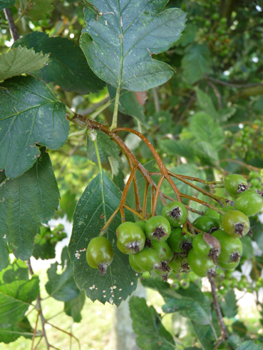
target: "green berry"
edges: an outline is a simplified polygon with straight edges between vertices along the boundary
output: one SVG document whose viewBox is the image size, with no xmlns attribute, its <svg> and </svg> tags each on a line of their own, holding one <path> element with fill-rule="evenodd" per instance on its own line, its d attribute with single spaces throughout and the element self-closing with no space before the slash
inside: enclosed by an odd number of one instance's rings
<svg viewBox="0 0 263 350">
<path fill-rule="evenodd" d="M 182 225 L 186 221 L 187 215 L 187 211 L 185 207 L 182 203 L 178 201 L 174 201 L 165 206 L 162 211 L 162 215 L 167 218 L 167 219 L 172 227 L 178 227 Z"/>
</svg>

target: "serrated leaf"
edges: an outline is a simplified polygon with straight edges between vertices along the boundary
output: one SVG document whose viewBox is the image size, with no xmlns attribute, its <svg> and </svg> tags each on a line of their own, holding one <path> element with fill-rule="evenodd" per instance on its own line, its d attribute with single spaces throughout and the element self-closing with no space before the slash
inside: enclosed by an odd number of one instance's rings
<svg viewBox="0 0 263 350">
<path fill-rule="evenodd" d="M 72 317 L 74 322 L 80 322 L 82 318 L 80 313 L 84 305 L 86 300 L 86 296 L 84 291 L 81 291 L 77 297 L 67 302 L 65 302 L 64 306 L 64 310 L 67 315 Z"/>
<path fill-rule="evenodd" d="M 224 108 L 218 111 L 219 119 L 221 122 L 225 122 L 229 119 L 235 114 L 237 109 L 234 107 L 228 107 Z"/>
<path fill-rule="evenodd" d="M 25 15 L 35 20 L 45 19 L 46 18 L 46 14 L 51 12 L 54 10 L 54 6 L 51 3 L 55 0 L 43 0 L 31 1 L 29 5 L 28 0 L 23 0 L 19 2 L 21 11 L 25 10 Z"/>
<path fill-rule="evenodd" d="M 262 344 L 257 343 L 257 344 L 253 341 L 247 341 L 243 343 L 238 346 L 237 350 L 262 350 L 263 348 L 263 344 L 261 343 Z"/>
<path fill-rule="evenodd" d="M 11 7 L 15 4 L 16 0 L 0 0 L 0 11 L 6 8 L 7 8 Z"/>
<path fill-rule="evenodd" d="M 239 321 L 235 321 L 232 325 L 232 329 L 234 333 L 238 334 L 238 336 L 243 337 L 245 336 L 247 332 L 247 328 L 243 322 Z"/>
<path fill-rule="evenodd" d="M 51 267 L 47 270 L 48 280 L 45 286 L 47 293 L 52 297 L 57 300 L 65 302 L 69 301 L 77 297 L 80 292 L 78 287 L 77 287 L 73 277 L 73 264 L 71 264 L 69 258 L 67 261 L 67 266 L 65 270 L 60 274 L 57 273 L 57 269 L 58 263 L 51 264 Z"/>
<path fill-rule="evenodd" d="M 0 202 L 0 235 L 6 234 L 9 245 L 16 257 L 24 260 L 29 258 L 33 251 L 34 241 L 34 237 L 39 231 L 41 222 L 46 223 L 54 214 L 55 210 L 58 206 L 59 202 L 59 192 L 49 156 L 42 147 L 41 156 L 30 170 L 29 170 L 21 176 L 15 179 L 7 180 L 0 188 L 0 198 L 5 199 Z"/>
<path fill-rule="evenodd" d="M 224 297 L 225 300 L 220 303 L 220 305 L 223 311 L 225 317 L 231 318 L 235 317 L 238 312 L 238 309 L 237 302 L 235 294 L 233 290 L 229 290 Z"/>
<path fill-rule="evenodd" d="M 184 70 L 184 75 L 188 83 L 192 84 L 204 77 L 205 72 L 207 75 L 211 69 L 211 61 L 209 49 L 204 45 L 200 45 L 194 44 L 193 46 L 189 46 L 186 50 L 182 60 L 182 67 Z"/>
<path fill-rule="evenodd" d="M 135 118 L 136 120 L 144 125 L 146 125 L 144 112 L 144 109 L 140 104 L 137 99 L 135 95 L 135 92 L 126 90 L 122 90 L 120 94 L 119 104 L 118 107 L 119 111 L 127 115 L 129 115 Z M 111 99 L 115 100 L 116 92 L 116 88 L 113 87 L 109 85 L 107 86 L 110 96 Z"/>
<path fill-rule="evenodd" d="M 7 89 L 0 89 L 0 145 L 1 149 L 0 158 L 0 169 L 5 168 L 5 173 L 7 177 L 12 178 L 22 175 L 27 170 L 32 167 L 40 153 L 36 143 L 54 150 L 62 147 L 68 137 L 69 123 L 66 119 L 66 110 L 65 105 L 60 102 L 49 87 L 42 82 L 30 76 L 25 77 L 15 77 L 7 80 L 0 84 Z"/>
<path fill-rule="evenodd" d="M 29 72 L 36 71 L 44 67 L 45 64 L 48 60 L 48 55 L 44 55 L 43 53 L 37 53 L 32 49 L 28 50 L 27 48 L 12 48 L 9 52 L 5 53 L 0 56 L 0 81 L 25 73 Z"/>
<path fill-rule="evenodd" d="M 214 147 L 216 151 L 220 150 L 223 146 L 225 141 L 225 136 L 222 128 L 213 120 L 211 116 L 207 114 L 202 112 L 197 112 L 192 118 L 190 122 L 190 130 L 196 138 L 198 140 L 204 142 L 204 141 L 208 143 Z"/>
<path fill-rule="evenodd" d="M 216 121 L 218 118 L 218 113 L 215 108 L 213 103 L 211 97 L 200 89 L 198 88 L 196 89 L 197 93 L 197 98 L 199 107 L 205 112 L 214 120 Z"/>
<path fill-rule="evenodd" d="M 214 164 L 219 162 L 218 152 L 217 151 L 215 147 L 208 142 L 198 140 L 192 144 L 192 146 L 194 149 L 194 154 L 200 158 L 201 162 L 202 162 L 209 165 L 214 165 Z"/>
<path fill-rule="evenodd" d="M 34 72 L 34 75 L 44 80 L 46 83 L 53 82 L 60 86 L 63 89 L 67 91 L 75 91 L 81 94 L 86 94 L 90 92 L 96 92 L 104 87 L 105 83 L 98 78 L 91 70 L 83 53 L 79 46 L 74 43 L 74 41 L 60 37 L 50 37 L 45 33 L 33 32 L 16 41 L 13 46 L 14 47 L 24 46 L 28 48 L 33 48 L 35 52 L 42 52 L 46 54 L 50 54 L 48 65 L 41 69 L 40 71 Z"/>
<path fill-rule="evenodd" d="M 93 0 L 91 5 L 86 4 L 84 11 L 86 26 L 81 37 L 80 45 L 92 69 L 101 79 L 114 86 L 133 91 L 143 91 L 164 83 L 174 74 L 173 70 L 165 63 L 152 59 L 151 55 L 160 53 L 167 50 L 179 37 L 184 27 L 185 15 L 181 10 L 173 8 L 163 10 L 168 0 L 153 1 L 143 0 L 130 0 L 126 1 L 112 0 L 105 1 Z"/>
<path fill-rule="evenodd" d="M 9 327 L 4 327 L 3 329 L 0 325 L 0 343 L 2 342 L 7 344 L 11 342 L 13 342 L 20 337 L 23 336 L 26 338 L 31 338 L 33 335 L 33 329 L 29 322 L 28 318 L 24 317 L 23 319 L 15 324 L 10 325 Z"/>
<path fill-rule="evenodd" d="M 103 303 L 109 302 L 118 306 L 124 300 L 136 289 L 138 276 L 129 265 L 128 256 L 120 252 L 116 244 L 116 236 L 115 232 L 117 228 L 121 223 L 120 214 L 115 217 L 108 229 L 106 236 L 112 243 L 114 254 L 114 260 L 108 268 L 105 276 L 101 275 L 98 269 L 93 269 L 87 264 L 85 251 L 90 240 L 94 237 L 98 236 L 103 226 L 120 204 L 122 194 L 118 187 L 110 180 L 104 172 L 97 175 L 89 184 L 82 195 L 75 210 L 73 221 L 73 231 L 69 247 L 70 256 L 74 263 L 74 274 L 75 280 L 80 289 L 85 291 L 87 296 L 93 301 L 98 300 Z M 125 212 L 127 221 L 134 221 L 132 213 Z"/>
<path fill-rule="evenodd" d="M 136 340 L 137 345 L 143 350 L 155 350 L 159 349 L 166 350 L 174 350 L 175 344 L 172 336 L 164 327 L 161 321 L 161 317 L 157 313 L 153 306 L 147 306 L 146 299 L 137 297 L 132 297 L 129 302 L 130 312 L 133 323 L 132 325 L 134 331 L 138 336 Z"/>
<path fill-rule="evenodd" d="M 33 276 L 30 281 L 18 280 L 8 284 L 4 284 L 0 285 L 0 323 L 1 327 L 7 327 L 18 322 L 24 318 L 24 315 L 28 308 L 30 303 L 36 299 L 39 292 L 39 280 L 38 276 Z"/>
</svg>

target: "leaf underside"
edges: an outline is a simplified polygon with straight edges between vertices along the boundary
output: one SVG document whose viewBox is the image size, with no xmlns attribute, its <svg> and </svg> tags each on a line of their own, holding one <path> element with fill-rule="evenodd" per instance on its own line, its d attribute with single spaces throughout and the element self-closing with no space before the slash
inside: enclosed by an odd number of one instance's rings
<svg viewBox="0 0 263 350">
<path fill-rule="evenodd" d="M 24 77 L 20 76 L 9 79 L 0 84 L 4 89 L 0 89 L 0 169 L 5 169 L 5 173 L 7 177 L 12 178 L 22 175 L 27 170 L 32 167 L 40 153 L 36 143 L 54 150 L 62 147 L 67 138 L 69 129 L 69 123 L 66 119 L 66 106 L 59 101 L 49 87 L 42 82 L 30 76 Z"/>
<path fill-rule="evenodd" d="M 106 236 L 112 243 L 114 254 L 114 258 L 112 264 L 108 267 L 106 275 L 101 275 L 98 269 L 94 269 L 89 266 L 86 261 L 86 249 L 90 240 L 94 237 L 98 236 L 107 219 L 109 218 L 119 205 L 121 198 L 121 192 L 115 184 L 107 177 L 105 173 L 99 173 L 90 183 L 82 195 L 76 208 L 73 220 L 73 231 L 69 247 L 70 256 L 74 263 L 74 274 L 76 283 L 81 290 L 85 290 L 87 296 L 93 301 L 98 300 L 103 303 L 109 302 L 118 306 L 125 299 L 136 289 L 138 276 L 129 265 L 128 256 L 119 251 L 116 244 L 116 236 L 115 232 L 121 221 L 119 214 L 115 217 L 107 231 Z M 133 217 L 130 213 L 126 212 L 126 221 L 134 221 Z"/>
<path fill-rule="evenodd" d="M 36 71 L 44 67 L 44 65 L 48 60 L 48 55 L 44 55 L 43 53 L 36 53 L 33 49 L 21 48 L 15 48 L 6 53 L 5 53 L 0 56 L 0 81 L 25 73 L 29 72 Z"/>
<path fill-rule="evenodd" d="M 185 15 L 181 10 L 174 8 L 163 10 L 169 0 L 110 0 L 106 1 L 92 0 L 93 5 L 88 5 L 84 10 L 84 14 L 86 26 L 83 30 L 83 34 L 80 41 L 80 45 L 93 71 L 103 80 L 115 87 L 135 91 L 143 91 L 164 83 L 174 74 L 173 69 L 168 65 L 163 62 L 152 59 L 152 54 L 158 54 L 168 49 L 179 38 L 184 27 Z"/>
</svg>

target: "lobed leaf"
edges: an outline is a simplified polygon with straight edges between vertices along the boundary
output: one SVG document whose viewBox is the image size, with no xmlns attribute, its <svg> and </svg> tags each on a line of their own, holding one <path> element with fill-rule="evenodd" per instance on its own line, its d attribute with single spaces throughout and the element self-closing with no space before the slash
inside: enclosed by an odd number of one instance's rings
<svg viewBox="0 0 263 350">
<path fill-rule="evenodd" d="M 33 48 L 35 52 L 42 52 L 49 55 L 49 64 L 40 70 L 41 71 L 34 72 L 34 75 L 44 80 L 46 83 L 53 82 L 60 86 L 63 89 L 67 91 L 75 91 L 81 94 L 86 94 L 90 92 L 96 92 L 104 87 L 105 83 L 98 78 L 91 70 L 83 53 L 79 46 L 74 43 L 74 41 L 60 37 L 49 37 L 47 33 L 33 32 L 16 41 L 12 47 L 21 47 Z"/>
<path fill-rule="evenodd" d="M 44 67 L 48 60 L 49 55 L 45 55 L 42 53 L 36 53 L 33 49 L 21 48 L 12 48 L 9 52 L 5 53 L 0 56 L 0 81 L 25 73 L 29 72 L 36 71 Z"/>
<path fill-rule="evenodd" d="M 17 258 L 24 260 L 29 258 L 33 252 L 34 244 L 34 236 L 38 233 L 41 222 L 45 223 L 54 215 L 54 211 L 58 207 L 59 201 L 59 193 L 51 162 L 48 154 L 42 148 L 41 156 L 36 162 L 33 167 L 21 176 L 15 179 L 7 180 L 0 188 L 0 198 L 3 198 L 0 202 L 0 236 L 4 236 L 5 234 L 10 247 Z"/>
<path fill-rule="evenodd" d="M 66 110 L 65 105 L 58 100 L 50 88 L 42 82 L 30 76 L 24 77 L 22 76 L 9 79 L 0 84 L 4 89 L 0 89 L 0 146 L 1 150 L 0 155 L 0 169 L 5 169 L 6 177 L 13 178 L 21 175 L 35 163 L 40 154 L 38 147 L 36 147 L 36 143 L 51 149 L 57 149 L 63 146 L 68 136 L 69 124 L 66 118 Z"/>
<path fill-rule="evenodd" d="M 87 2 L 84 10 L 84 14 L 86 25 L 81 36 L 80 45 L 91 67 L 97 76 L 115 87 L 135 91 L 143 91 L 164 83 L 173 75 L 173 69 L 163 62 L 152 59 L 152 54 L 157 54 L 167 50 L 179 38 L 184 27 L 185 15 L 181 10 L 174 8 L 163 10 L 169 0 L 156 0 L 152 1 L 144 0 L 111 0 L 105 1 L 93 0 L 91 5 Z"/>
<path fill-rule="evenodd" d="M 86 261 L 86 249 L 90 240 L 99 235 L 101 230 L 105 223 L 119 206 L 122 194 L 118 187 L 110 180 L 104 172 L 97 175 L 89 184 L 82 195 L 78 203 L 74 214 L 73 223 L 73 230 L 69 247 L 70 256 L 74 264 L 74 274 L 75 280 L 80 290 L 85 290 L 87 296 L 93 301 L 98 300 L 103 303 L 109 302 L 118 306 L 124 300 L 135 290 L 137 285 L 138 273 L 135 273 L 129 265 L 128 256 L 119 251 L 116 244 L 116 236 L 115 232 L 117 228 L 121 223 L 120 214 L 115 217 L 108 229 L 106 236 L 112 244 L 114 253 L 114 260 L 108 268 L 106 275 L 101 275 L 98 269 L 94 269 L 89 266 Z M 133 215 L 126 211 L 126 221 L 133 221 Z"/>
</svg>

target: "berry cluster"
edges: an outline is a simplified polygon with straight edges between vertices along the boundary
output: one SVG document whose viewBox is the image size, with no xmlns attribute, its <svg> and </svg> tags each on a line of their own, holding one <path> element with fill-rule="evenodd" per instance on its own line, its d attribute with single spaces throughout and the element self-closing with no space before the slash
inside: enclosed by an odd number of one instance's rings
<svg viewBox="0 0 263 350">
<path fill-rule="evenodd" d="M 187 218 L 187 210 L 183 203 L 174 201 L 164 206 L 161 215 L 153 216 L 144 221 L 132 222 L 123 222 L 116 231 L 118 249 L 123 253 L 129 255 L 129 262 L 134 271 L 140 273 L 153 271 L 166 280 L 171 273 L 176 274 L 187 272 L 191 270 L 196 275 L 200 277 L 211 276 L 216 276 L 216 267 L 226 270 L 235 269 L 239 263 L 243 250 L 240 239 L 251 231 L 248 217 L 256 214 L 263 208 L 263 201 L 262 192 L 248 186 L 246 179 L 239 175 L 227 175 L 222 183 L 228 195 L 232 196 L 235 201 L 228 201 L 231 205 L 219 210 L 208 209 L 191 224 Z M 90 266 L 99 269 L 104 275 L 113 258 L 113 251 L 110 241 L 104 237 L 100 236 L 92 239 L 87 247 L 87 261 Z"/>
<path fill-rule="evenodd" d="M 48 227 L 42 226 L 40 228 L 40 234 L 36 235 L 35 240 L 35 244 L 39 244 L 41 245 L 47 242 L 47 241 L 51 243 L 52 245 L 56 245 L 59 241 L 61 241 L 68 236 L 66 232 L 64 232 L 64 225 L 62 224 L 60 224 L 57 226 L 52 230 Z"/>
</svg>

